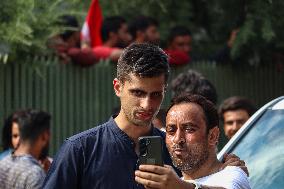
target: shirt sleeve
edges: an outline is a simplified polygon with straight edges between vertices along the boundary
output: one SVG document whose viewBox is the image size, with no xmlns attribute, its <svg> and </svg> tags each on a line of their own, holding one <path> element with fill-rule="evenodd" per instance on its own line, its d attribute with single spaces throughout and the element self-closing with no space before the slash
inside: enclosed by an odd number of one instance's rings
<svg viewBox="0 0 284 189">
<path fill-rule="evenodd" d="M 223 178 L 223 187 L 229 189 L 250 189 L 250 186 L 248 178 L 246 174 L 241 168 L 237 167 L 230 166 L 232 167 L 228 167 L 227 173 Z"/>
<path fill-rule="evenodd" d="M 25 180 L 27 181 L 26 185 L 28 189 L 41 189 L 42 187 L 43 182 L 45 177 L 46 176 L 44 171 L 40 168 L 42 167 L 36 167 L 38 168 L 34 168 L 31 172 L 31 169 L 30 172 L 28 174 L 28 178 Z"/>
<path fill-rule="evenodd" d="M 62 146 L 54 159 L 46 177 L 44 181 L 43 188 L 46 189 L 53 189 L 64 188 L 73 189 L 77 188 L 80 184 L 80 178 L 82 174 L 81 164 L 83 163 L 83 159 L 82 158 L 84 158 L 83 154 L 78 145 L 75 145 L 74 142 L 70 141 L 71 140 L 66 140 Z M 82 159 L 81 162 L 79 158 L 80 158 Z"/>
<path fill-rule="evenodd" d="M 105 47 L 103 46 L 99 46 L 94 48 L 93 47 L 93 51 L 95 55 L 97 58 L 98 59 L 105 59 L 110 58 L 112 52 L 118 48 Z"/>
</svg>

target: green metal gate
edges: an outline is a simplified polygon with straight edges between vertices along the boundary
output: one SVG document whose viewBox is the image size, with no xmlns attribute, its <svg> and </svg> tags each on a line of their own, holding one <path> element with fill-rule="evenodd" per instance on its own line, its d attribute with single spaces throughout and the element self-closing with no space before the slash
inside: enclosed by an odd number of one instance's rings
<svg viewBox="0 0 284 189">
<path fill-rule="evenodd" d="M 116 71 L 116 67 L 113 63 L 107 62 L 102 62 L 91 67 L 84 68 L 77 66 L 60 64 L 55 58 L 37 58 L 24 61 L 24 63 L 10 64 L 0 64 L 0 119 L 2 123 L 4 118 L 12 112 L 21 108 L 35 108 L 44 110 L 50 112 L 52 116 L 52 130 L 51 155 L 56 152 L 64 139 L 74 134 L 92 127 L 107 120 L 110 116 L 114 107 L 119 107 L 119 101 L 113 92 L 112 81 L 115 76 Z M 264 67 L 233 67 L 230 65 L 219 65 L 209 62 L 198 62 L 179 68 L 173 68 L 171 78 L 175 77 L 179 73 L 188 69 L 195 69 L 204 75 L 216 86 L 220 102 L 225 98 L 234 95 L 239 95 L 246 96 L 254 101 L 258 107 L 270 100 L 276 97 L 284 94 L 284 73 L 277 70 L 274 66 Z M 164 108 L 168 105 L 171 97 L 170 88 L 163 103 Z"/>
</svg>

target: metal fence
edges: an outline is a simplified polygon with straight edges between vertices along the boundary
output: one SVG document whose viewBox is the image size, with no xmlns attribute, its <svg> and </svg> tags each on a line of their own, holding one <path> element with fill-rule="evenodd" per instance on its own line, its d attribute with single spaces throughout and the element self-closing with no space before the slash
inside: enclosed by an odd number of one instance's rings
<svg viewBox="0 0 284 189">
<path fill-rule="evenodd" d="M 55 59 L 36 58 L 24 61 L 24 63 L 12 64 L 0 64 L 0 119 L 2 123 L 5 117 L 15 110 L 23 108 L 35 108 L 44 110 L 50 112 L 52 116 L 52 131 L 51 154 L 55 153 L 65 138 L 86 129 L 91 128 L 103 122 L 109 118 L 112 112 L 113 108 L 119 106 L 119 101 L 115 95 L 112 86 L 112 81 L 115 76 L 116 67 L 113 63 L 107 62 L 102 62 L 91 67 L 84 68 L 68 64 L 67 65 L 61 64 Z M 229 65 L 217 65 L 211 62 L 197 62 L 186 66 L 172 69 L 171 78 L 188 69 L 194 69 L 201 72 L 204 75 L 216 86 L 219 98 L 219 102 L 228 97 L 234 95 L 240 95 L 245 96 L 253 100 L 258 107 L 270 100 L 276 97 L 284 94 L 284 72 L 278 71 L 274 66 L 258 67 L 241 67 Z M 170 88 L 163 103 L 164 108 L 168 105 L 171 97 Z"/>
</svg>

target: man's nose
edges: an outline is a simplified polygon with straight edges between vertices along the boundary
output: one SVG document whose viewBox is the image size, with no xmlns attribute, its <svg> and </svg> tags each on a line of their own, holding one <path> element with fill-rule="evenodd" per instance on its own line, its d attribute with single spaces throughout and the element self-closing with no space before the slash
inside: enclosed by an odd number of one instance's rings
<svg viewBox="0 0 284 189">
<path fill-rule="evenodd" d="M 180 129 L 177 129 L 177 130 L 174 137 L 174 143 L 177 144 L 182 144 L 186 141 L 185 140 L 184 136 Z"/>
<path fill-rule="evenodd" d="M 238 122 L 236 121 L 234 121 L 232 127 L 233 130 L 238 130 L 239 126 Z"/>
<path fill-rule="evenodd" d="M 143 109 L 147 110 L 151 109 L 151 98 L 147 96 L 148 97 L 146 97 L 141 100 L 141 104 L 140 105 Z"/>
</svg>

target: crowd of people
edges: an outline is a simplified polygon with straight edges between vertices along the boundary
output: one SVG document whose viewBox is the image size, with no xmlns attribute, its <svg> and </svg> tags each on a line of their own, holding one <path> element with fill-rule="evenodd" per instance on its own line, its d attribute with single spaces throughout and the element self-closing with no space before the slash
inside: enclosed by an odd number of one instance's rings
<svg viewBox="0 0 284 189">
<path fill-rule="evenodd" d="M 157 45 L 161 43 L 158 21 L 151 17 L 142 15 L 132 19 L 128 24 L 125 18 L 118 16 L 112 16 L 104 18 L 101 25 L 99 38 L 103 42 L 100 44 L 92 45 L 90 39 L 85 39 L 83 34 L 80 38 L 80 27 L 78 22 L 74 16 L 62 16 L 59 24 L 71 29 L 64 32 L 50 39 L 49 43 L 49 47 L 55 49 L 57 53 L 64 63 L 71 62 L 81 65 L 92 65 L 97 63 L 101 60 L 110 60 L 116 63 L 123 49 L 132 43 L 151 43 Z M 166 40 L 166 44 L 163 48 L 168 55 L 170 65 L 175 66 L 188 64 L 193 60 L 200 59 L 192 53 L 192 35 L 190 30 L 185 26 L 178 25 L 169 29 L 168 36 Z M 224 48 L 221 49 L 209 57 L 204 58 L 207 59 L 213 60 L 220 62 L 228 61 L 230 58 L 230 49 L 236 37 L 237 32 L 233 31 L 231 36 Z"/>
<path fill-rule="evenodd" d="M 47 112 L 30 109 L 16 111 L 6 120 L 2 136 L 5 152 L 1 155 L 0 166 L 0 188 L 104 188 L 190 188 L 249 188 L 247 169 L 243 161 L 231 154 L 222 162 L 216 159 L 216 147 L 220 136 L 219 119 L 223 120 L 225 128 L 233 127 L 227 136 L 231 137 L 245 120 L 253 113 L 254 109 L 251 104 L 247 105 L 248 100 L 240 97 L 233 97 L 223 102 L 218 113 L 216 106 L 217 100 L 217 93 L 213 84 L 198 72 L 191 70 L 181 74 L 171 82 L 173 97 L 172 103 L 167 110 L 159 110 L 167 88 L 170 71 L 169 59 L 165 51 L 151 43 L 134 42 L 120 52 L 117 64 L 117 74 L 113 81 L 113 87 L 116 95 L 120 100 L 120 109 L 105 123 L 66 139 L 53 160 L 48 155 L 48 151 L 50 136 L 50 121 L 51 117 Z M 142 136 L 158 136 L 162 138 L 164 166 L 148 165 L 139 165 L 138 159 L 139 153 L 138 138 Z M 141 40 L 146 35 L 136 32 L 137 37 Z M 124 23 L 123 19 L 117 19 Z M 226 116 L 231 114 L 235 116 Z"/>
</svg>

